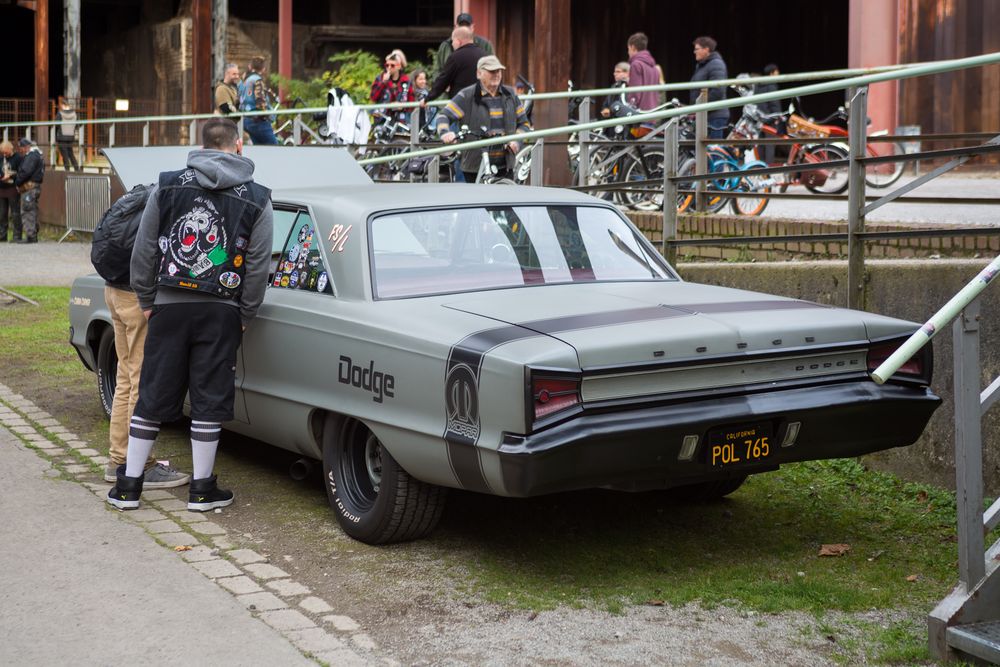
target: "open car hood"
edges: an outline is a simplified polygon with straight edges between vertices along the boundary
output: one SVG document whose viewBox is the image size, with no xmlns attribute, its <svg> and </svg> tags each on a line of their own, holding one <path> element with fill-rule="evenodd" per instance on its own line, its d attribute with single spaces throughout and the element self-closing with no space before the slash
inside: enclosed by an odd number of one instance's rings
<svg viewBox="0 0 1000 667">
<path fill-rule="evenodd" d="M 319 186 L 354 185 L 369 185 L 373 182 L 347 150 L 331 147 L 246 146 L 242 154 L 255 162 L 254 181 L 274 191 Z M 103 151 L 127 191 L 140 184 L 157 183 L 160 172 L 181 169 L 186 165 L 188 153 L 200 147 L 194 146 L 157 146 L 149 147 L 107 148 Z"/>
</svg>

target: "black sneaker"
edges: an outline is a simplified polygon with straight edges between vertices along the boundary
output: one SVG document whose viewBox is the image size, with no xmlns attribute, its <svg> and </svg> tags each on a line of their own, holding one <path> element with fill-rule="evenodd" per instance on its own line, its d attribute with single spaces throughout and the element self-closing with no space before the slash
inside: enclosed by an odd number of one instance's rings
<svg viewBox="0 0 1000 667">
<path fill-rule="evenodd" d="M 233 502 L 234 494 L 230 491 L 218 488 L 216 474 L 203 479 L 192 479 L 190 483 L 188 510 L 202 512 L 227 506 Z"/>
<path fill-rule="evenodd" d="M 116 483 L 109 492 L 107 498 L 107 502 L 112 505 L 121 510 L 136 509 L 139 507 L 139 500 L 142 492 L 143 482 L 143 477 L 127 477 L 125 473 L 126 467 L 124 464 L 118 467 L 116 473 Z"/>
</svg>

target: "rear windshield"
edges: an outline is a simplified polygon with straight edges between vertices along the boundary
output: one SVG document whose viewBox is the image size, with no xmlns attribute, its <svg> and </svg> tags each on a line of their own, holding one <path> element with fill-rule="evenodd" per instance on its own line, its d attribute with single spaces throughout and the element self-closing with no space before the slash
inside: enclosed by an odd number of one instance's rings
<svg viewBox="0 0 1000 667">
<path fill-rule="evenodd" d="M 371 221 L 375 297 L 394 298 L 523 286 L 583 282 L 675 279 L 661 257 L 649 251 L 632 227 L 612 211 L 599 207 L 551 206 L 517 206 L 450 209 L 384 215 Z"/>
</svg>

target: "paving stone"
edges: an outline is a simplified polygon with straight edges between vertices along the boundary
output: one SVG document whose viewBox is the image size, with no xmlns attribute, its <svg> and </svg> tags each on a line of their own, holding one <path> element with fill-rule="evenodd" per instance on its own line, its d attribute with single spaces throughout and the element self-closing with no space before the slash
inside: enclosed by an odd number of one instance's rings
<svg viewBox="0 0 1000 667">
<path fill-rule="evenodd" d="M 87 457 L 91 457 L 100 456 L 100 452 L 88 447 L 76 450 L 78 454 Z"/>
<path fill-rule="evenodd" d="M 346 648 L 346 645 L 336 637 L 331 635 L 321 628 L 315 627 L 302 630 L 294 630 L 287 632 L 285 636 L 293 642 L 300 650 L 312 653 L 317 653 L 329 651 L 336 651 Z"/>
<path fill-rule="evenodd" d="M 230 562 L 222 559 L 193 562 L 192 566 L 207 577 L 214 579 L 224 577 L 235 577 L 242 576 L 243 572 Z"/>
<path fill-rule="evenodd" d="M 140 509 L 128 512 L 127 516 L 134 521 L 142 523 L 158 522 L 167 518 L 160 512 L 151 508 L 142 508 Z M 92 487 L 98 487 L 93 490 L 101 489 L 106 494 L 109 488 L 106 482 L 102 485 L 88 485 Z M 174 526 L 173 530 L 176 530 L 176 524 L 169 522 Z M 153 531 L 156 532 L 171 532 L 169 531 Z"/>
<path fill-rule="evenodd" d="M 273 611 L 267 611 L 260 614 L 260 618 L 266 623 L 277 630 L 282 631 L 296 630 L 310 628 L 315 626 L 311 619 L 296 610 L 290 609 L 281 609 Z"/>
<path fill-rule="evenodd" d="M 27 421 L 19 416 L 5 416 L 0 420 L 5 426 L 11 429 L 18 427 L 30 427 Z"/>
<path fill-rule="evenodd" d="M 60 446 L 46 439 L 43 438 L 39 440 L 30 440 L 31 444 L 35 447 L 39 449 L 50 451 L 60 449 L 62 448 Z"/>
<path fill-rule="evenodd" d="M 253 563 L 266 562 L 267 558 L 264 556 L 250 549 L 235 549 L 227 553 L 228 558 L 229 557 L 239 564 L 248 564 Z"/>
<path fill-rule="evenodd" d="M 177 520 L 188 524 L 202 522 L 206 522 L 207 518 L 203 513 L 186 511 L 186 507 L 184 510 L 171 512 L 171 515 Z"/>
<path fill-rule="evenodd" d="M 196 522 L 191 525 L 191 530 L 202 535 L 222 535 L 226 534 L 226 529 L 210 521 L 205 521 L 203 522 Z"/>
<path fill-rule="evenodd" d="M 109 457 L 101 455 L 91 456 L 90 459 L 93 463 L 101 467 L 104 467 L 110 461 Z"/>
<path fill-rule="evenodd" d="M 105 493 L 111 488 L 105 483 L 104 484 L 85 482 L 81 482 L 82 486 L 95 493 L 101 491 Z M 138 510 L 131 512 L 132 515 L 144 510 Z"/>
<path fill-rule="evenodd" d="M 83 441 L 78 439 L 65 437 L 61 437 L 66 446 L 70 447 L 71 449 L 78 450 L 89 447 L 89 443 Z"/>
<path fill-rule="evenodd" d="M 58 425 L 58 422 L 53 418 L 51 414 L 43 410 L 39 409 L 34 415 L 34 420 L 39 421 L 44 420 L 53 422 L 52 425 Z"/>
<path fill-rule="evenodd" d="M 214 544 L 218 549 L 227 551 L 233 549 L 234 545 L 228 537 L 223 536 L 221 537 L 215 537 L 213 541 Z"/>
<path fill-rule="evenodd" d="M 17 434 L 22 435 L 33 434 L 37 432 L 33 427 L 25 425 L 24 426 L 18 425 L 9 426 L 9 430 Z"/>
<path fill-rule="evenodd" d="M 48 429 L 50 427 L 54 427 L 59 425 L 58 421 L 50 417 L 40 417 L 34 421 L 39 425 Z"/>
<path fill-rule="evenodd" d="M 187 509 L 187 503 L 172 496 L 169 499 L 154 501 L 160 509 L 170 512 Z"/>
<path fill-rule="evenodd" d="M 65 427 L 61 426 L 55 426 L 45 429 L 49 432 L 53 434 L 59 435 L 64 438 L 64 439 L 70 435 L 70 433 Z M 76 439 L 74 435 L 71 439 Z"/>
<path fill-rule="evenodd" d="M 149 531 L 155 534 L 176 532 L 180 529 L 177 523 L 169 519 L 163 518 L 165 519 L 150 522 L 146 524 L 145 528 Z"/>
<path fill-rule="evenodd" d="M 236 576 L 216 579 L 216 583 L 220 585 L 236 595 L 242 595 L 261 592 L 263 589 L 253 580 L 246 576 Z"/>
<path fill-rule="evenodd" d="M 237 596 L 237 599 L 248 608 L 258 611 L 268 611 L 288 608 L 287 603 L 280 598 L 268 592 L 263 592 Z"/>
<path fill-rule="evenodd" d="M 61 476 L 61 471 L 54 469 L 48 469 L 43 472 L 43 475 L 49 478 L 57 478 Z"/>
<path fill-rule="evenodd" d="M 65 465 L 65 471 L 70 474 L 76 475 L 91 472 L 91 466 L 83 464 L 74 463 L 72 464 Z"/>
<path fill-rule="evenodd" d="M 265 585 L 275 591 L 279 594 L 285 596 L 295 596 L 308 594 L 310 589 L 299 583 L 289 579 L 279 579 L 275 580 L 267 581 Z"/>
<path fill-rule="evenodd" d="M 351 641 L 360 648 L 367 650 L 375 650 L 377 647 L 375 643 L 371 638 L 371 637 L 364 633 L 357 633 L 352 635 L 351 636 Z"/>
<path fill-rule="evenodd" d="M 326 651 L 312 654 L 315 659 L 323 663 L 340 667 L 365 667 L 370 663 L 349 649 L 345 648 L 337 651 Z"/>
<path fill-rule="evenodd" d="M 353 619 L 347 616 L 339 615 L 333 615 L 329 616 L 323 617 L 323 621 L 332 625 L 337 630 L 343 632 L 353 632 L 360 629 L 360 625 Z"/>
<path fill-rule="evenodd" d="M 155 501 L 173 499 L 177 498 L 170 492 L 160 489 L 151 489 L 143 492 L 142 497 L 144 500 Z"/>
<path fill-rule="evenodd" d="M 194 562 L 210 560 L 219 558 L 217 550 L 203 545 L 198 545 L 187 551 L 180 552 L 182 558 L 188 562 Z"/>
<path fill-rule="evenodd" d="M 308 597 L 299 602 L 299 606 L 311 613 L 318 614 L 329 613 L 334 609 L 325 601 L 317 597 Z"/>
<path fill-rule="evenodd" d="M 194 546 L 199 544 L 198 539 L 185 532 L 175 532 L 173 533 L 165 533 L 157 535 L 157 538 L 169 547 L 184 546 Z"/>
<path fill-rule="evenodd" d="M 277 567 L 266 563 L 259 563 L 255 564 L 250 564 L 246 566 L 247 571 L 259 579 L 269 579 L 286 578 L 290 575 Z"/>
</svg>

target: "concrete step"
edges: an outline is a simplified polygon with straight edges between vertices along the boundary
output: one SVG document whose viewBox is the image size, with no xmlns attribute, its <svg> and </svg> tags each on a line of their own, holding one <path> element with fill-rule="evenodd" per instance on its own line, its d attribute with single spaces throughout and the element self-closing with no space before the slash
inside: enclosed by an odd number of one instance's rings
<svg viewBox="0 0 1000 667">
<path fill-rule="evenodd" d="M 952 648 L 972 656 L 1000 665 L 1000 620 L 971 624 L 952 626 L 947 629 L 946 638 L 948 645 Z"/>
</svg>

